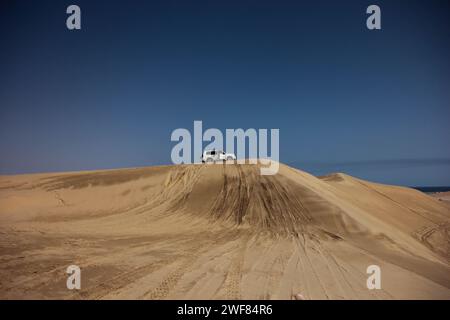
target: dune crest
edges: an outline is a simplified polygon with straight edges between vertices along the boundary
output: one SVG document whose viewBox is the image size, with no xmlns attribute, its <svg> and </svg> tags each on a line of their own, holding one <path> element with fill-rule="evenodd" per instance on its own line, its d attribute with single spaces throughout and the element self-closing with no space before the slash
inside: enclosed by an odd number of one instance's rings
<svg viewBox="0 0 450 320">
<path fill-rule="evenodd" d="M 83 172 L 8 176 L 0 176 L 0 298 L 55 298 L 198 299 L 290 299 L 294 296 L 310 299 L 450 299 L 450 205 L 412 189 L 373 183 L 339 173 L 319 178 L 281 164 L 277 175 L 262 176 L 257 165 L 226 164 L 222 165 L 186 165 Z M 81 291 L 67 291 L 65 268 L 73 263 L 81 267 L 83 280 Z M 368 290 L 366 268 L 371 265 L 379 265 L 382 271 L 382 290 Z"/>
</svg>

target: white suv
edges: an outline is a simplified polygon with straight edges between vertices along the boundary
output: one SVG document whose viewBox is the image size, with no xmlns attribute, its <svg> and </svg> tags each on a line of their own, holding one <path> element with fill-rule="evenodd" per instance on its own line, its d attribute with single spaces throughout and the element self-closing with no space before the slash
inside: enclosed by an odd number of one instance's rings
<svg viewBox="0 0 450 320">
<path fill-rule="evenodd" d="M 214 163 L 217 161 L 225 161 L 236 160 L 236 156 L 232 153 L 226 153 L 222 151 L 210 150 L 205 150 L 203 153 L 202 158 L 201 156 L 202 163 Z"/>
</svg>

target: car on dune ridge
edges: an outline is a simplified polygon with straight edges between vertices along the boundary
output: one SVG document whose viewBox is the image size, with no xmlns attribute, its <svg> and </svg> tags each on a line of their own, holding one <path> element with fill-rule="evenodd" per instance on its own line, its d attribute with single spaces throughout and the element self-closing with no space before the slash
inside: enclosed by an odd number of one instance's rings
<svg viewBox="0 0 450 320">
<path fill-rule="evenodd" d="M 205 150 L 202 155 L 201 157 L 202 163 L 214 163 L 220 161 L 232 161 L 236 160 L 236 158 L 235 154 L 231 153 L 225 153 L 224 151 L 218 150 Z"/>
</svg>

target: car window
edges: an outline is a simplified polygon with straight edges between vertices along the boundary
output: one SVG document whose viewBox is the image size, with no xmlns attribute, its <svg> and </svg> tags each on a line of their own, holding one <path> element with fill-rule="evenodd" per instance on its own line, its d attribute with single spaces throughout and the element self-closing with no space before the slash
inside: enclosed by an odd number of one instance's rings
<svg viewBox="0 0 450 320">
<path fill-rule="evenodd" d="M 211 151 L 211 155 L 215 155 L 215 151 Z"/>
</svg>

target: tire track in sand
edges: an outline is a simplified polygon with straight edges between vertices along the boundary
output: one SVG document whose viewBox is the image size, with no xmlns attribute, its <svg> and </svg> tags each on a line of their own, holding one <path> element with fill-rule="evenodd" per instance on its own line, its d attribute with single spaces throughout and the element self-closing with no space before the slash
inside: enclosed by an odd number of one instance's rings
<svg viewBox="0 0 450 320">
<path fill-rule="evenodd" d="M 165 298 L 170 293 L 180 280 L 186 273 L 192 269 L 192 267 L 200 254 L 207 246 L 203 244 L 195 247 L 191 250 L 189 250 L 189 255 L 180 266 L 166 276 L 160 283 L 156 288 L 153 288 L 144 293 L 139 299 L 143 299 L 160 300 Z"/>
<path fill-rule="evenodd" d="M 233 300 L 238 300 L 242 299 L 241 294 L 240 288 L 243 268 L 244 265 L 245 255 L 251 236 L 250 234 L 246 234 L 243 239 L 237 253 L 234 257 L 231 263 L 229 271 L 224 282 L 224 288 L 226 299 Z"/>
<path fill-rule="evenodd" d="M 137 268 L 136 268 L 131 271 L 123 273 L 104 282 L 87 289 L 88 292 L 80 292 L 79 295 L 82 299 L 86 299 L 91 300 L 96 299 L 100 299 L 111 293 L 116 292 L 125 287 L 131 283 L 135 282 L 145 276 L 158 270 L 176 260 L 174 259 L 168 259 L 148 264 Z"/>
</svg>

